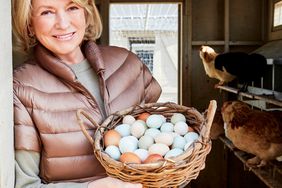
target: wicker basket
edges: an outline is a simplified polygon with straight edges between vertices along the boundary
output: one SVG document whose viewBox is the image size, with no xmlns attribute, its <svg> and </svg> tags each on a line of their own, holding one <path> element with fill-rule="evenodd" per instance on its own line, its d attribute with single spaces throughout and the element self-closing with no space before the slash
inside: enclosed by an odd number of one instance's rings
<svg viewBox="0 0 282 188">
<path fill-rule="evenodd" d="M 109 176 L 125 181 L 130 182 L 142 183 L 144 187 L 156 188 L 159 187 L 178 187 L 181 185 L 189 183 L 192 179 L 196 179 L 199 173 L 205 166 L 205 160 L 207 155 L 211 149 L 210 130 L 216 108 L 216 101 L 212 100 L 210 103 L 209 107 L 204 115 L 200 113 L 195 109 L 190 107 L 181 106 L 174 103 L 153 103 L 132 107 L 122 111 L 120 111 L 108 117 L 100 126 L 96 124 L 89 114 L 82 110 L 77 110 L 77 115 L 78 121 L 84 134 L 93 146 L 94 154 L 103 166 Z M 147 164 L 126 164 L 115 160 L 108 156 L 104 151 L 103 135 L 107 130 L 115 128 L 122 120 L 124 116 L 129 114 L 135 116 L 135 117 L 144 112 L 148 112 L 151 114 L 162 114 L 169 120 L 173 113 L 178 112 L 184 114 L 189 125 L 193 127 L 198 132 L 200 136 L 198 140 L 194 142 L 194 147 L 189 147 L 192 149 L 187 149 L 183 154 L 168 160 Z M 86 130 L 81 117 L 82 115 L 89 119 L 94 126 L 98 127 L 94 139 L 89 134 Z"/>
</svg>

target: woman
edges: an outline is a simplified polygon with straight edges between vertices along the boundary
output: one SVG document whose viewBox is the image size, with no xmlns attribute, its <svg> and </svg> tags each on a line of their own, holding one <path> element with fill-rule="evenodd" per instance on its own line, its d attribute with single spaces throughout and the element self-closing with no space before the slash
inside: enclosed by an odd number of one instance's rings
<svg viewBox="0 0 282 188">
<path fill-rule="evenodd" d="M 13 0 L 13 30 L 20 50 L 31 53 L 32 58 L 14 71 L 14 109 L 15 131 L 16 177 L 16 187 L 86 187 L 90 188 L 105 187 L 141 187 L 142 185 L 125 182 L 105 176 L 105 171 L 94 156 L 91 146 L 82 133 L 77 123 L 75 114 L 77 109 L 81 108 L 89 112 L 99 124 L 110 114 L 128 107 L 138 104 L 157 101 L 161 91 L 160 87 L 144 64 L 132 53 L 124 49 L 116 47 L 101 47 L 96 45 L 94 41 L 101 35 L 101 21 L 93 0 Z M 89 132 L 93 135 L 94 129 L 87 121 Z"/>
</svg>

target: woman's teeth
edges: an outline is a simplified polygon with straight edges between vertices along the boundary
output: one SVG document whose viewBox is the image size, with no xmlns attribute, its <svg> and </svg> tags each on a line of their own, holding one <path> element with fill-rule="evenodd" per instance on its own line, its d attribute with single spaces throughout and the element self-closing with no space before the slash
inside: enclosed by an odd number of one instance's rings
<svg viewBox="0 0 282 188">
<path fill-rule="evenodd" d="M 71 39 L 74 34 L 75 33 L 68 33 L 70 34 L 62 35 L 56 35 L 55 37 L 60 40 L 67 40 Z"/>
</svg>

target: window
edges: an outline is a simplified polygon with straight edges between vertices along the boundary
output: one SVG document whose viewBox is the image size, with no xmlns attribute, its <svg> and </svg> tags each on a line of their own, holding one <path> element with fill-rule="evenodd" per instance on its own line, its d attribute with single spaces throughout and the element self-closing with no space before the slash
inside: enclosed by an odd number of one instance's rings
<svg viewBox="0 0 282 188">
<path fill-rule="evenodd" d="M 282 29 L 282 1 L 277 1 L 279 2 L 274 3 L 274 7 L 273 20 L 273 29 Z"/>
</svg>

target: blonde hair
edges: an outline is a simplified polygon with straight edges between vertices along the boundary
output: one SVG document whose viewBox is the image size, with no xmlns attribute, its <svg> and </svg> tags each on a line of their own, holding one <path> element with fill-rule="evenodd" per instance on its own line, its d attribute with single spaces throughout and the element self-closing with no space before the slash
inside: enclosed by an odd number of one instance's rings
<svg viewBox="0 0 282 188">
<path fill-rule="evenodd" d="M 36 45 L 37 41 L 30 29 L 31 19 L 32 4 L 32 0 L 13 0 L 12 3 L 13 31 L 15 43 L 15 49 L 19 51 L 24 53 L 28 53 L 32 47 Z M 94 41 L 100 37 L 102 30 L 102 25 L 100 15 L 95 5 L 94 0 L 71 0 L 75 3 L 84 8 L 86 15 L 86 22 L 88 26 L 85 31 L 84 40 L 92 40 Z"/>
</svg>

